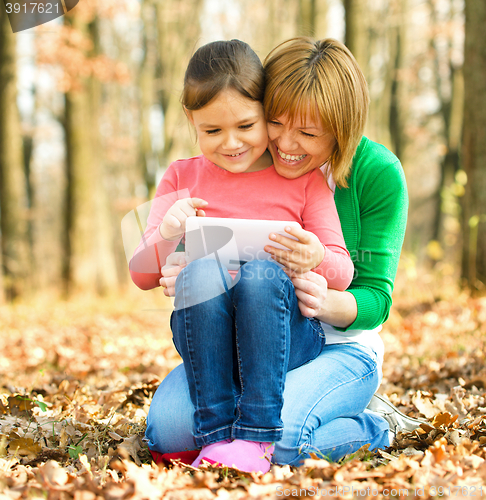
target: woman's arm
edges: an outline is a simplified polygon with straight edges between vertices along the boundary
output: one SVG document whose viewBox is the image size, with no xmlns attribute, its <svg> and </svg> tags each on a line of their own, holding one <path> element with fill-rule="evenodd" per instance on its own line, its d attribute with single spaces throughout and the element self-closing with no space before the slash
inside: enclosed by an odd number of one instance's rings
<svg viewBox="0 0 486 500">
<path fill-rule="evenodd" d="M 344 233 L 348 232 L 346 240 L 355 265 L 355 276 L 351 285 L 347 291 L 353 295 L 357 304 L 357 316 L 355 322 L 349 325 L 349 329 L 369 330 L 377 327 L 387 321 L 392 303 L 392 294 L 406 227 L 408 207 L 408 196 L 405 178 L 400 162 L 392 153 L 382 146 L 369 141 L 368 146 L 358 160 L 359 169 L 354 179 L 354 206 L 342 196 L 346 190 L 336 191 L 336 201 Z M 355 219 L 358 225 L 358 231 L 351 233 L 351 227 L 347 222 L 350 218 L 350 210 L 355 210 Z"/>
<path fill-rule="evenodd" d="M 355 265 L 355 277 L 346 292 L 327 290 L 327 284 L 321 278 L 310 273 L 304 278 L 293 279 L 297 294 L 301 303 L 301 309 L 306 316 L 314 316 L 342 331 L 353 330 L 369 330 L 381 325 L 388 317 L 392 301 L 391 297 L 405 231 L 408 206 L 408 198 L 404 174 L 398 159 L 384 147 L 364 139 L 355 159 L 354 171 L 349 181 L 349 188 L 336 191 L 336 201 L 344 235 Z"/>
</svg>

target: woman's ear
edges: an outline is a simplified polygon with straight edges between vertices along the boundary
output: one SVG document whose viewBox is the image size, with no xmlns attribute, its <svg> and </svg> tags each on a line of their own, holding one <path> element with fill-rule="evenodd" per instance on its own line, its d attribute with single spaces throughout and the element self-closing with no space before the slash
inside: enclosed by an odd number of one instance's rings
<svg viewBox="0 0 486 500">
<path fill-rule="evenodd" d="M 186 115 L 189 121 L 194 125 L 194 120 L 192 115 L 192 111 L 187 109 L 185 106 L 183 108 Z"/>
</svg>

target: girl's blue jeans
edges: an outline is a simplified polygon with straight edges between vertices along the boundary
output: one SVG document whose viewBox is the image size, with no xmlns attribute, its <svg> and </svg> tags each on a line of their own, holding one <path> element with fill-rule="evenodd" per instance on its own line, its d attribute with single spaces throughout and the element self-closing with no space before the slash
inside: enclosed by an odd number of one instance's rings
<svg viewBox="0 0 486 500">
<path fill-rule="evenodd" d="M 224 355 L 228 346 L 209 349 L 204 355 L 209 373 L 210 397 L 224 412 L 223 425 L 218 424 L 221 437 L 241 437 L 252 440 L 277 440 L 273 459 L 276 463 L 298 465 L 313 452 L 334 461 L 370 443 L 370 449 L 389 447 L 388 425 L 384 419 L 365 409 L 379 384 L 379 376 L 374 352 L 355 343 L 324 345 L 306 330 L 316 340 L 318 347 L 309 344 L 313 352 L 305 356 L 306 345 L 290 333 L 285 333 L 286 343 L 289 338 L 293 349 L 280 351 L 284 360 L 288 355 L 287 374 L 282 366 L 273 373 L 266 372 L 263 379 L 254 380 L 261 387 L 253 394 L 265 394 L 269 387 L 283 388 L 283 398 L 277 397 L 283 404 L 279 417 L 276 412 L 261 412 L 267 401 L 254 399 L 241 409 L 241 401 L 247 387 L 247 378 L 239 383 L 234 363 L 228 369 L 233 375 L 230 394 L 228 378 L 219 379 L 220 366 L 235 358 L 234 352 Z M 194 368 L 188 360 L 172 371 L 162 382 L 154 396 L 147 419 L 146 439 L 150 448 L 160 453 L 172 453 L 195 449 L 220 438 L 207 439 L 208 434 L 198 416 L 199 405 L 193 404 L 191 395 L 198 397 L 196 385 L 190 382 Z M 254 303 L 255 315 L 264 314 L 267 331 L 260 330 L 258 337 L 238 341 L 238 345 L 248 341 L 263 342 L 270 337 L 283 313 L 282 308 L 274 305 L 269 308 L 269 316 L 262 310 L 276 300 L 268 294 Z M 253 370 L 242 370 L 252 378 L 252 371 L 271 367 L 270 359 L 262 349 L 266 346 L 274 354 L 276 341 L 270 341 L 255 350 L 257 359 L 247 359 Z M 205 335 L 225 335 L 216 321 L 192 316 L 192 322 L 204 321 L 211 326 Z M 268 433 L 259 420 L 256 435 L 250 425 L 256 414 L 254 410 L 273 426 Z M 220 281 L 223 293 L 212 297 L 225 300 L 228 283 L 228 277 Z M 180 314 L 177 303 L 172 322 L 185 320 L 186 314 Z M 221 385 L 226 387 L 227 400 L 221 404 L 219 397 Z M 234 323 L 227 331 L 236 342 Z M 183 351 L 188 348 L 179 338 L 176 342 Z M 245 321 L 252 322 L 248 308 Z M 180 287 L 184 284 L 178 278 L 176 286 Z M 285 281 L 282 276 L 281 285 L 283 290 Z M 274 400 L 269 407 L 276 408 Z M 231 415 L 230 405 L 233 409 L 233 421 Z M 271 438 L 273 431 L 278 438 Z M 236 294 L 234 289 L 229 295 Z"/>
<path fill-rule="evenodd" d="M 183 360 L 190 399 L 192 403 L 193 422 L 190 427 L 194 437 L 193 446 L 199 447 L 229 438 L 266 442 L 279 441 L 284 433 L 281 415 L 285 381 L 288 370 L 302 365 L 318 356 L 325 345 L 325 336 L 318 320 L 302 317 L 292 282 L 276 263 L 264 260 L 254 260 L 243 265 L 234 282 L 226 269 L 213 260 L 201 259 L 193 262 L 183 269 L 176 282 L 175 310 L 170 318 L 174 343 Z"/>
</svg>

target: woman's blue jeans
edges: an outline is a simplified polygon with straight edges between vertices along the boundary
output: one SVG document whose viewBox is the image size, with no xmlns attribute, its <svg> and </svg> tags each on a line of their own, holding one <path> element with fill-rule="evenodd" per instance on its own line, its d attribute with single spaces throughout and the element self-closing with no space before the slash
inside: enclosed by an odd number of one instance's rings
<svg viewBox="0 0 486 500">
<path fill-rule="evenodd" d="M 201 259 L 193 262 L 183 269 L 176 282 L 175 310 L 170 318 L 175 346 L 183 359 L 190 398 L 193 406 L 193 424 L 191 428 L 196 448 L 229 438 L 266 442 L 279 441 L 284 431 L 281 416 L 286 375 L 288 370 L 302 365 L 318 356 L 325 344 L 325 337 L 320 322 L 301 316 L 292 282 L 276 263 L 264 260 L 254 260 L 243 265 L 234 282 L 226 269 L 213 260 Z"/>
</svg>

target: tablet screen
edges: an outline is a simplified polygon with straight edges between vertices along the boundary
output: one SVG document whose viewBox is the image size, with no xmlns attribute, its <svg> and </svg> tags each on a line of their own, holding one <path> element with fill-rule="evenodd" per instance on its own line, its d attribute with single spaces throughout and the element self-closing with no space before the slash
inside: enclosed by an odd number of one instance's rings
<svg viewBox="0 0 486 500">
<path fill-rule="evenodd" d="M 229 270 L 237 271 L 245 263 L 251 260 L 257 259 L 272 260 L 270 254 L 264 251 L 264 247 L 269 244 L 278 248 L 286 248 L 268 239 L 270 232 L 279 233 L 291 237 L 284 229 L 289 226 L 300 228 L 300 224 L 294 221 L 259 220 L 203 217 L 188 217 L 186 221 L 185 249 L 186 253 L 186 259 L 188 263 L 201 258 L 210 258 L 218 261 Z"/>
</svg>

